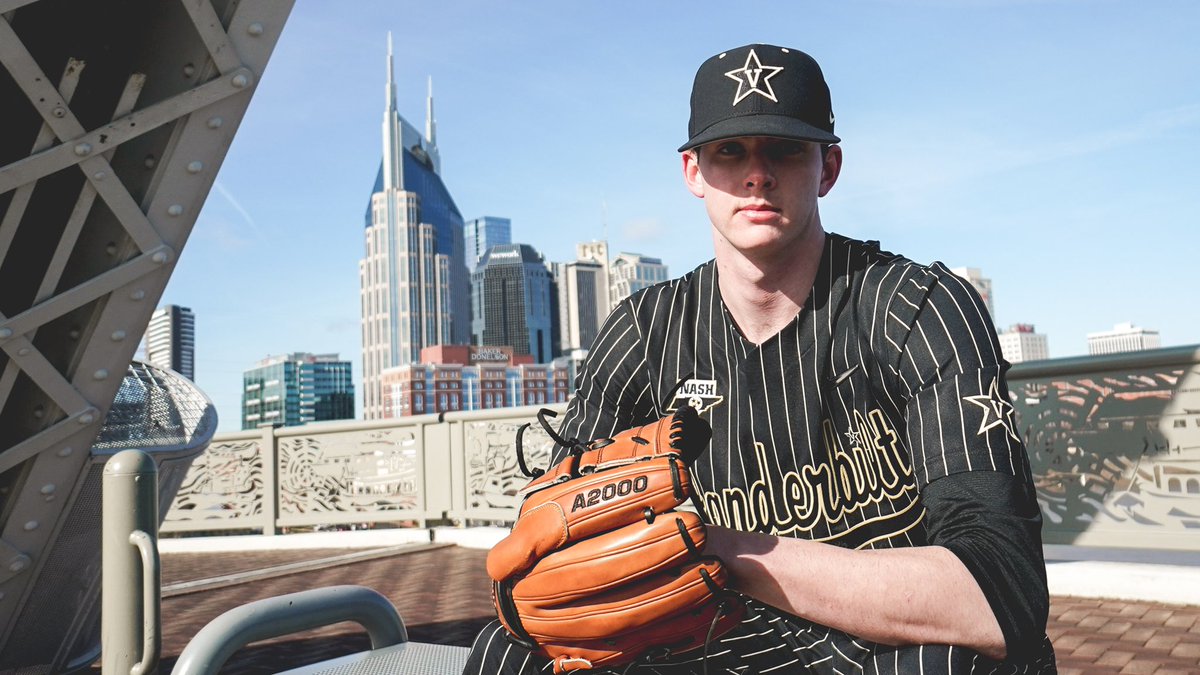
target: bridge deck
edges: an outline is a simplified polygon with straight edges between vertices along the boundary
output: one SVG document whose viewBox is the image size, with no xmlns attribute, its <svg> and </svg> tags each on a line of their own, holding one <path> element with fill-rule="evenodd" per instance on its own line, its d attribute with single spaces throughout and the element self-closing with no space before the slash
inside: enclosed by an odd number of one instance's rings
<svg viewBox="0 0 1200 675">
<path fill-rule="evenodd" d="M 371 587 L 390 598 L 403 616 L 413 641 L 469 646 L 478 630 L 489 620 L 492 610 L 484 573 L 485 550 L 453 546 L 378 547 L 350 553 L 343 549 L 317 549 L 199 553 L 167 553 L 163 555 L 163 673 L 169 672 L 188 640 L 207 622 L 229 608 L 257 599 L 319 586 L 351 583 Z M 1162 675 L 1200 672 L 1200 607 L 1136 601 L 1119 601 L 1053 596 L 1049 632 L 1056 645 L 1061 673 L 1154 673 Z M 242 650 L 227 664 L 226 673 L 270 673 L 369 648 L 367 637 L 357 625 L 346 623 L 294 636 L 259 643 Z M 187 590 L 182 584 L 226 575 L 241 576 Z"/>
</svg>

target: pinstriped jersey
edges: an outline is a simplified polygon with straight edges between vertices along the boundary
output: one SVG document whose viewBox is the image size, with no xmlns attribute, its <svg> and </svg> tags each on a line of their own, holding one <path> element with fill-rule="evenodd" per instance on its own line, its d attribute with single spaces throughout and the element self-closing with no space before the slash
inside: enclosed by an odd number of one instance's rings
<svg viewBox="0 0 1200 675">
<path fill-rule="evenodd" d="M 929 541 L 920 494 L 926 484 L 941 477 L 967 471 L 991 471 L 1030 479 L 1024 447 L 1016 432 L 995 331 L 976 291 L 940 263 L 925 266 L 880 250 L 877 244 L 829 234 L 811 294 L 793 321 L 761 344 L 750 343 L 741 333 L 721 299 L 713 260 L 680 278 L 650 288 L 624 301 L 611 313 L 591 349 L 559 433 L 587 441 L 659 418 L 686 401 L 698 409 L 714 428 L 710 448 L 692 467 L 706 521 L 735 529 L 806 538 L 852 548 L 882 548 L 925 545 Z M 764 662 L 762 653 L 745 662 L 753 673 L 824 658 L 842 662 L 839 670 L 872 663 L 883 672 L 1054 672 L 1053 652 L 1046 641 L 1038 664 L 1016 671 L 1005 665 L 994 671 L 987 660 L 959 647 L 883 648 L 753 603 L 748 626 L 783 632 L 768 644 L 786 644 L 805 631 L 823 631 L 824 650 L 803 658 L 800 645 Z M 735 633 L 721 640 L 735 655 L 744 636 Z"/>
</svg>

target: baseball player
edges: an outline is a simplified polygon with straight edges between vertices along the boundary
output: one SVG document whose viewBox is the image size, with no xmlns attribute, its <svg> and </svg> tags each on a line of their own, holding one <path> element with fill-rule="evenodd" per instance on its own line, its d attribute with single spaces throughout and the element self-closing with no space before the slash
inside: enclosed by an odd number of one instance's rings
<svg viewBox="0 0 1200 675">
<path fill-rule="evenodd" d="M 798 50 L 756 43 L 723 52 L 702 63 L 694 79 L 688 140 L 681 148 L 684 183 L 706 205 L 716 257 L 682 277 L 635 294 L 613 310 L 592 348 L 559 432 L 564 438 L 602 438 L 692 404 L 712 426 L 712 444 L 691 468 L 709 535 L 705 552 L 723 560 L 747 606 L 744 621 L 705 650 L 634 667 L 636 672 L 787 673 L 809 669 L 831 673 L 1053 673 L 1056 661 L 1045 632 L 1048 598 L 1040 537 L 1041 519 L 1024 446 L 1017 432 L 995 330 L 977 293 L 940 263 L 924 265 L 823 229 L 817 203 L 837 182 L 843 159 L 826 82 L 816 61 Z M 503 628 L 492 623 L 477 638 L 466 673 L 536 673 L 547 664 L 505 638 Z"/>
</svg>

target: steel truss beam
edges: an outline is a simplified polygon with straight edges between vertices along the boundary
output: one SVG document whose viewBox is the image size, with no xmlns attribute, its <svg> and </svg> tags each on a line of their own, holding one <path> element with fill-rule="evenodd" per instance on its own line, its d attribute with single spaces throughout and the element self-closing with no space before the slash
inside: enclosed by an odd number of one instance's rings
<svg viewBox="0 0 1200 675">
<path fill-rule="evenodd" d="M 17 647 L 10 643 L 22 621 L 44 613 L 45 590 L 36 583 L 45 571 L 59 565 L 57 538 L 67 528 L 94 460 L 88 452 L 217 173 L 292 6 L 291 0 L 129 0 L 111 3 L 64 0 L 0 0 L 0 102 L 7 140 L 0 138 L 0 670 L 45 667 L 54 672 L 72 664 L 84 620 L 66 622 L 60 647 Z"/>
</svg>

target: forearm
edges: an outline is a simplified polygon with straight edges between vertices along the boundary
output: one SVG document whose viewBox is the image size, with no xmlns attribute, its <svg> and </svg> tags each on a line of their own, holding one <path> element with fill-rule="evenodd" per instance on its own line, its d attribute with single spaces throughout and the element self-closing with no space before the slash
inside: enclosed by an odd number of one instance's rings
<svg viewBox="0 0 1200 675">
<path fill-rule="evenodd" d="M 735 531 L 711 526 L 706 551 L 721 558 L 732 572 L 732 587 L 758 600 L 811 621 L 883 644 L 952 644 L 967 647 L 999 661 L 1005 657 L 1004 636 L 987 601 L 971 574 L 949 550 L 938 546 L 873 550 L 852 550 L 806 540 Z"/>
</svg>

